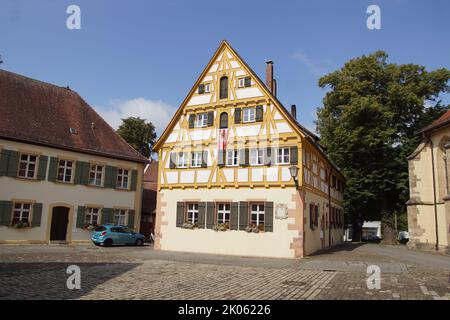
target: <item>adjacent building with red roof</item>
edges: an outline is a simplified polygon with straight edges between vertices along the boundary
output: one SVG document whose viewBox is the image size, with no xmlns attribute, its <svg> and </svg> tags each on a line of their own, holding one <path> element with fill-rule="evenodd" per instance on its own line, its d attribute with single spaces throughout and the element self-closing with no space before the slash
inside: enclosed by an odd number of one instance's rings
<svg viewBox="0 0 450 320">
<path fill-rule="evenodd" d="M 0 70 L 0 242 L 47 243 L 51 241 L 76 242 L 90 241 L 90 230 L 98 224 L 111 223 L 125 225 L 136 230 L 140 229 L 143 177 L 143 172 L 148 160 L 130 146 L 73 90 L 22 76 L 8 71 Z"/>
</svg>

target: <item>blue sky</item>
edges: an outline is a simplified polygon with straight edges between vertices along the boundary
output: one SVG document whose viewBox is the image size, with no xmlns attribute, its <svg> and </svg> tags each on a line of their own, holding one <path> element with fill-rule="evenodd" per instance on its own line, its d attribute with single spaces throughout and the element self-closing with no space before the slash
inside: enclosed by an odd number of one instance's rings
<svg viewBox="0 0 450 320">
<path fill-rule="evenodd" d="M 281 1 L 234 1 L 130 1 L 1 0 L 0 19 L 0 52 L 4 61 L 0 68 L 74 89 L 115 127 L 120 123 L 120 118 L 132 115 L 144 117 L 153 122 L 160 133 L 199 75 L 222 39 L 227 39 L 259 76 L 264 79 L 265 60 L 272 59 L 275 64 L 275 76 L 278 82 L 278 96 L 285 106 L 296 103 L 299 122 L 314 130 L 316 108 L 320 107 L 325 91 L 316 85 L 319 77 L 340 67 L 349 59 L 381 49 L 390 55 L 389 62 L 422 64 L 430 70 L 443 67 L 450 68 L 450 0 L 405 0 Z M 67 30 L 66 25 L 66 9 L 71 3 L 81 7 L 81 30 Z M 381 30 L 370 30 L 366 27 L 367 7 L 373 3 L 381 7 Z M 446 95 L 443 102 L 450 103 L 450 96 Z"/>
</svg>

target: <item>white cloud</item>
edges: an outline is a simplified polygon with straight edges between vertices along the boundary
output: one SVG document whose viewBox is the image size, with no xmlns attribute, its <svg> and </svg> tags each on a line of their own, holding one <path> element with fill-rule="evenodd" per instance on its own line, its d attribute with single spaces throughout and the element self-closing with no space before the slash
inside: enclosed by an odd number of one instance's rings
<svg viewBox="0 0 450 320">
<path fill-rule="evenodd" d="M 321 77 L 327 74 L 328 72 L 329 67 L 333 65 L 332 61 L 328 60 L 324 62 L 329 66 L 325 67 L 320 63 L 315 62 L 304 53 L 300 51 L 295 53 L 291 56 L 295 59 L 301 62 L 313 75 L 317 77 Z"/>
<path fill-rule="evenodd" d="M 137 98 L 129 100 L 115 100 L 111 101 L 110 105 L 106 107 L 95 107 L 96 111 L 115 129 L 119 128 L 123 118 L 134 117 L 139 117 L 145 119 L 150 122 L 152 122 L 156 129 L 158 136 L 162 133 L 165 128 L 176 111 L 176 108 L 161 100 L 151 100 L 143 98 Z"/>
</svg>

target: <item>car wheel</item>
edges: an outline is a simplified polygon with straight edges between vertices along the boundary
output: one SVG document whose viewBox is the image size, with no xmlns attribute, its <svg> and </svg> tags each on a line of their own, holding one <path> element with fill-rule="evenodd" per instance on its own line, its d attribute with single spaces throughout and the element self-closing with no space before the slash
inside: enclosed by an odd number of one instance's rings
<svg viewBox="0 0 450 320">
<path fill-rule="evenodd" d="M 106 247 L 108 247 L 112 246 L 113 242 L 112 239 L 108 239 L 110 238 L 106 239 L 104 242 L 104 246 Z"/>
<path fill-rule="evenodd" d="M 143 244 L 143 240 L 141 239 L 137 239 L 135 243 L 136 246 L 142 246 Z"/>
</svg>

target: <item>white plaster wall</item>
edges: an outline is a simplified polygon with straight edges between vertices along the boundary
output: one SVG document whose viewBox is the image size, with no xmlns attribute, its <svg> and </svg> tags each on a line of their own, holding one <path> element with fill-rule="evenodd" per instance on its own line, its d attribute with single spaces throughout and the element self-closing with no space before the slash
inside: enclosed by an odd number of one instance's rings
<svg viewBox="0 0 450 320">
<path fill-rule="evenodd" d="M 161 226 L 161 250 L 167 250 L 235 255 L 252 256 L 283 257 L 288 258 L 294 257 L 294 252 L 290 247 L 292 241 L 299 233 L 294 230 L 288 230 L 288 224 L 294 223 L 294 218 L 279 220 L 274 218 L 274 225 L 273 232 L 249 233 L 242 231 L 232 231 L 218 232 L 208 229 L 188 230 L 176 227 L 176 212 L 177 202 L 187 199 L 197 199 L 201 196 L 201 201 L 213 201 L 221 199 L 233 199 L 233 201 L 245 201 L 249 199 L 264 199 L 274 202 L 274 209 L 278 203 L 287 205 L 289 209 L 295 209 L 295 204 L 292 200 L 296 190 L 292 189 L 229 189 L 225 190 L 217 189 L 209 190 L 162 190 L 161 201 L 167 203 L 167 207 L 163 208 L 164 214 L 162 221 L 168 224 Z"/>
<path fill-rule="evenodd" d="M 76 222 L 77 206 L 86 204 L 103 206 L 109 208 L 116 207 L 124 207 L 135 208 L 135 192 L 131 191 L 120 191 L 112 189 L 70 184 L 56 183 L 45 181 L 29 181 L 21 179 L 0 176 L 0 200 L 32 200 L 43 205 L 40 227 L 35 227 L 18 230 L 11 227 L 0 226 L 0 240 L 38 240 L 45 241 L 49 226 L 47 224 L 49 216 L 49 209 L 52 204 L 66 204 L 74 207 L 73 214 L 68 218 L 72 220 L 72 240 L 89 240 L 89 232 L 76 228 Z M 91 161 L 95 161 L 107 164 L 113 166 L 123 166 L 137 169 L 137 164 L 130 162 L 117 160 L 56 149 L 8 141 L 0 139 L 0 147 L 5 149 L 14 150 L 27 150 L 37 152 L 50 157 L 57 157 L 64 156 L 87 162 Z M 50 165 L 48 160 L 47 167 Z"/>
</svg>

